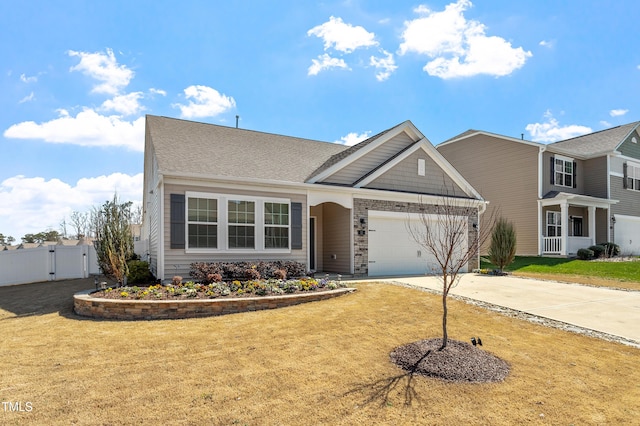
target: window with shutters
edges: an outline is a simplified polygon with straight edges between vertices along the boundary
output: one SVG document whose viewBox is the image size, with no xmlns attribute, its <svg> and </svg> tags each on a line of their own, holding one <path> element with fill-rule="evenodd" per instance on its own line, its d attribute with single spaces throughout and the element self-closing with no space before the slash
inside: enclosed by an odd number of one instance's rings
<svg viewBox="0 0 640 426">
<path fill-rule="evenodd" d="M 292 249 L 302 249 L 301 228 L 302 212 L 300 203 L 291 203 L 289 199 L 242 196 L 227 194 L 213 194 L 198 192 L 185 192 L 185 207 L 180 208 L 186 213 L 186 221 L 183 221 L 182 229 L 186 229 L 186 249 L 196 252 L 225 251 L 235 251 L 254 252 L 258 251 L 281 252 L 288 252 Z"/>
<path fill-rule="evenodd" d="M 640 191 L 640 164 L 632 163 L 627 161 L 625 168 L 626 173 L 624 177 L 625 181 L 625 188 L 636 191 Z"/>
<path fill-rule="evenodd" d="M 554 161 L 554 184 L 558 186 L 570 187 L 574 187 L 575 183 L 574 181 L 575 175 L 575 165 L 573 159 L 568 158 L 559 156 L 555 156 Z"/>
</svg>

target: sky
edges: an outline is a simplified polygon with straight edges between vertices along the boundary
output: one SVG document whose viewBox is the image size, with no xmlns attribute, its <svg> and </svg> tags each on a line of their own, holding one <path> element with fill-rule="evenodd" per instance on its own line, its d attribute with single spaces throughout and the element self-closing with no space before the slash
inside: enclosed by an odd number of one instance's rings
<svg viewBox="0 0 640 426">
<path fill-rule="evenodd" d="M 471 128 L 546 143 L 640 120 L 640 4 L 637 0 L 597 1 L 504 0 L 390 1 L 201 1 L 23 1 L 0 1 L 0 234 L 20 240 L 25 234 L 60 229 L 73 212 L 84 212 L 111 199 L 116 192 L 122 201 L 142 202 L 145 113 L 230 126 L 241 128 L 350 145 L 409 119 L 435 145 Z"/>
</svg>

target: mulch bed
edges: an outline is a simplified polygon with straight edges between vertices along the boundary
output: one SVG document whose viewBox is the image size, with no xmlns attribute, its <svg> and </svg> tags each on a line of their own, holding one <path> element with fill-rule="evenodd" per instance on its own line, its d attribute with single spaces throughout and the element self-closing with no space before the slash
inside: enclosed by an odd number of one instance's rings
<svg viewBox="0 0 640 426">
<path fill-rule="evenodd" d="M 465 382 L 474 383 L 497 382 L 503 381 L 509 373 L 510 369 L 508 363 L 481 349 L 468 343 L 449 339 L 445 349 L 440 350 L 442 339 L 429 339 L 410 343 L 396 348 L 390 353 L 391 360 L 397 365 L 410 373 L 440 379 L 451 382 Z"/>
</svg>

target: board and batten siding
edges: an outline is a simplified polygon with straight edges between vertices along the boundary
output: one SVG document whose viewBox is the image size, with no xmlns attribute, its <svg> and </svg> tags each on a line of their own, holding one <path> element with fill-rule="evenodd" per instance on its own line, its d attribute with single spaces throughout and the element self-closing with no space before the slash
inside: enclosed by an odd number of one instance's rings
<svg viewBox="0 0 640 426">
<path fill-rule="evenodd" d="M 424 150 L 420 149 L 365 186 L 368 188 L 407 192 L 414 192 L 424 194 L 433 194 L 466 197 L 468 196 L 440 167 Z M 425 160 L 425 175 L 421 177 L 418 173 L 418 160 Z"/>
<path fill-rule="evenodd" d="M 351 185 L 368 173 L 376 168 L 395 155 L 415 142 L 405 133 L 401 133 L 360 158 L 323 180 L 323 182 L 328 183 L 346 185 Z"/>
<path fill-rule="evenodd" d="M 539 147 L 527 144 L 483 134 L 478 134 L 462 140 L 437 147 L 439 151 L 474 188 L 489 202 L 487 210 L 482 217 L 486 219 L 497 213 L 513 223 L 517 236 L 517 255 L 537 255 L 539 238 L 538 229 L 538 161 Z M 487 252 L 488 241 L 481 249 L 482 254 Z"/>
<path fill-rule="evenodd" d="M 164 233 L 163 231 L 165 268 L 164 279 L 170 279 L 176 274 L 186 279 L 189 277 L 190 263 L 197 262 L 232 261 L 268 260 L 291 260 L 307 264 L 307 238 L 308 232 L 307 228 L 308 222 L 306 215 L 307 209 L 307 203 L 305 194 L 293 194 L 282 192 L 273 192 L 230 189 L 222 187 L 172 184 L 166 183 L 164 189 Z M 198 192 L 216 194 L 234 195 L 250 197 L 279 198 L 289 199 L 293 203 L 302 203 L 302 249 L 293 249 L 288 253 L 271 253 L 264 251 L 253 253 L 247 251 L 237 252 L 231 250 L 207 253 L 186 253 L 185 249 L 171 249 L 170 227 L 171 219 L 171 194 L 183 194 L 187 192 Z"/>
</svg>

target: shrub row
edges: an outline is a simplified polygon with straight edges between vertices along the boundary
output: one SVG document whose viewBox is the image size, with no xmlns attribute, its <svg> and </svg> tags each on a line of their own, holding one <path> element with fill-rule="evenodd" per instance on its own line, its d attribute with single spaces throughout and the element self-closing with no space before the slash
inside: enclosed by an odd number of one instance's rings
<svg viewBox="0 0 640 426">
<path fill-rule="evenodd" d="M 620 249 L 618 245 L 614 243 L 609 242 L 601 244 L 595 245 L 588 248 L 583 248 L 579 249 L 577 253 L 577 257 L 582 260 L 587 260 L 596 259 L 602 257 L 606 257 L 606 258 L 619 255 L 620 253 Z"/>
<path fill-rule="evenodd" d="M 196 262 L 191 264 L 190 275 L 195 281 L 203 283 L 210 283 L 219 282 L 227 280 L 245 280 L 278 279 L 283 280 L 287 278 L 297 278 L 309 275 L 305 265 L 299 262 L 291 261 L 266 261 L 248 262 Z"/>
</svg>

